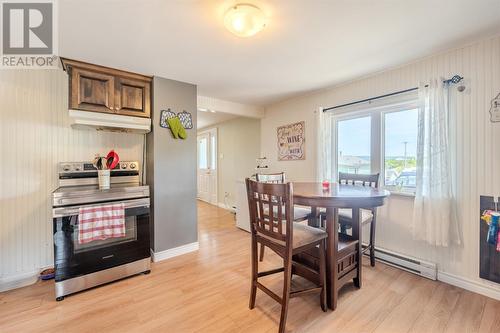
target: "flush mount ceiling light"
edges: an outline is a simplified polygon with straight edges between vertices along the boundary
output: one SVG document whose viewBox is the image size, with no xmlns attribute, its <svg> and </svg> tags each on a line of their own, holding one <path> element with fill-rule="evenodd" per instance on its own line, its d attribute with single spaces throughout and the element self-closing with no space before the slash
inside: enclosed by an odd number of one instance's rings
<svg viewBox="0 0 500 333">
<path fill-rule="evenodd" d="M 224 19 L 225 27 L 231 32 L 237 36 L 242 37 L 249 37 L 254 35 L 261 31 L 267 25 L 267 19 L 263 12 L 256 6 L 249 4 L 237 4 L 229 9 L 226 13 Z"/>
</svg>

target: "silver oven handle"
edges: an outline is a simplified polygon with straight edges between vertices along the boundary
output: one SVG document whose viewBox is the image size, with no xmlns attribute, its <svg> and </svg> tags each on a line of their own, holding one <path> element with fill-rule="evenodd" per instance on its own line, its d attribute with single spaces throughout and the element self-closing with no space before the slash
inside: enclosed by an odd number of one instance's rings
<svg viewBox="0 0 500 333">
<path fill-rule="evenodd" d="M 53 218 L 77 215 L 79 214 L 79 207 L 88 207 L 100 205 L 96 203 L 97 204 L 80 205 L 76 206 L 53 208 Z M 112 203 L 119 203 L 123 202 L 126 210 L 128 208 L 145 207 L 149 208 L 150 204 L 150 198 L 144 198 L 140 199 L 114 202 Z"/>
</svg>

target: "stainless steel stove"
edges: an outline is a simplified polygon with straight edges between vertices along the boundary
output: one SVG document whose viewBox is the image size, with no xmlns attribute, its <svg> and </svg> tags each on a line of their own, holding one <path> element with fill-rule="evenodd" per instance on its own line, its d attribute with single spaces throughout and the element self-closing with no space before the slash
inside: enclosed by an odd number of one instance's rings
<svg viewBox="0 0 500 333">
<path fill-rule="evenodd" d="M 59 183 L 60 187 L 53 192 L 53 222 L 55 278 L 56 300 L 62 300 L 67 295 L 132 275 L 150 272 L 150 211 L 149 186 L 140 183 L 141 175 L 138 162 L 131 162 L 120 162 L 111 172 L 111 188 L 103 191 L 98 188 L 97 171 L 90 162 L 70 162 L 60 163 L 58 167 Z M 94 241 L 84 244 L 79 244 L 78 239 L 79 222 L 78 215 L 80 207 L 107 203 L 124 203 L 125 209 L 125 223 L 126 231 L 124 237 Z"/>
</svg>

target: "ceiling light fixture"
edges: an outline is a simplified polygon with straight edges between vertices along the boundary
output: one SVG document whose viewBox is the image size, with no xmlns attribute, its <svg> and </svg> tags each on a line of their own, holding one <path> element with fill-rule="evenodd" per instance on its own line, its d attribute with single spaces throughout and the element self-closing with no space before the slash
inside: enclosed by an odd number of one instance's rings
<svg viewBox="0 0 500 333">
<path fill-rule="evenodd" d="M 254 35 L 261 31 L 267 25 L 267 18 L 262 11 L 262 10 L 255 6 L 250 4 L 237 4 L 229 9 L 226 13 L 224 19 L 224 23 L 227 29 L 238 37 L 249 37 Z"/>
</svg>

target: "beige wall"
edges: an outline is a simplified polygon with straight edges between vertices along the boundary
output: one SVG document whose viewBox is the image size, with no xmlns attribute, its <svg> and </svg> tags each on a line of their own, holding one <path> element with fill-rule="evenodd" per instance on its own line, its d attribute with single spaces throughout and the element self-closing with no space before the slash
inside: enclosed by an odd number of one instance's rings
<svg viewBox="0 0 500 333">
<path fill-rule="evenodd" d="M 379 210 L 379 220 L 377 226 L 377 245 L 395 251 L 437 263 L 441 280 L 457 278 L 478 288 L 489 287 L 500 292 L 500 286 L 480 279 L 478 271 L 479 261 L 479 195 L 500 195 L 500 151 L 497 146 L 500 141 L 500 123 L 493 124 L 489 120 L 490 101 L 500 92 L 500 37 L 495 37 L 472 44 L 466 47 L 438 54 L 407 65 L 350 82 L 346 84 L 290 99 L 267 108 L 261 129 L 261 154 L 269 159 L 272 170 L 285 171 L 290 180 L 314 180 L 316 169 L 316 133 L 314 112 L 319 107 L 327 107 L 397 91 L 418 86 L 419 82 L 425 82 L 434 77 L 447 78 L 457 73 L 465 77 L 466 91 L 460 94 L 453 92 L 457 107 L 452 116 L 453 138 L 452 150 L 456 160 L 456 188 L 461 226 L 464 237 L 464 245 L 447 248 L 436 248 L 412 240 L 410 225 L 412 214 L 413 198 L 409 197 L 393 196 L 385 207 Z M 306 161 L 277 162 L 277 148 L 272 143 L 276 141 L 276 128 L 281 125 L 292 123 L 299 121 L 306 121 Z"/>
<path fill-rule="evenodd" d="M 58 185 L 56 169 L 58 162 L 91 160 L 96 153 L 105 154 L 111 149 L 115 149 L 123 160 L 142 160 L 143 136 L 139 134 L 126 134 L 72 129 L 69 122 L 68 111 L 68 76 L 61 70 L 1 70 L 0 75 L 0 153 L 1 159 L 0 172 L 0 291 L 20 281 L 34 282 L 41 267 L 53 266 L 53 257 L 51 193 Z"/>
<path fill-rule="evenodd" d="M 245 178 L 255 173 L 256 160 L 260 155 L 260 139 L 261 135 L 260 120 L 256 119 L 240 117 L 199 130 L 201 131 L 213 128 L 217 128 L 218 136 L 218 200 L 219 204 L 224 204 L 225 193 L 229 194 L 226 199 L 227 203 L 230 207 L 234 206 L 236 201 L 236 188 L 235 184 L 236 180 Z"/>
</svg>

